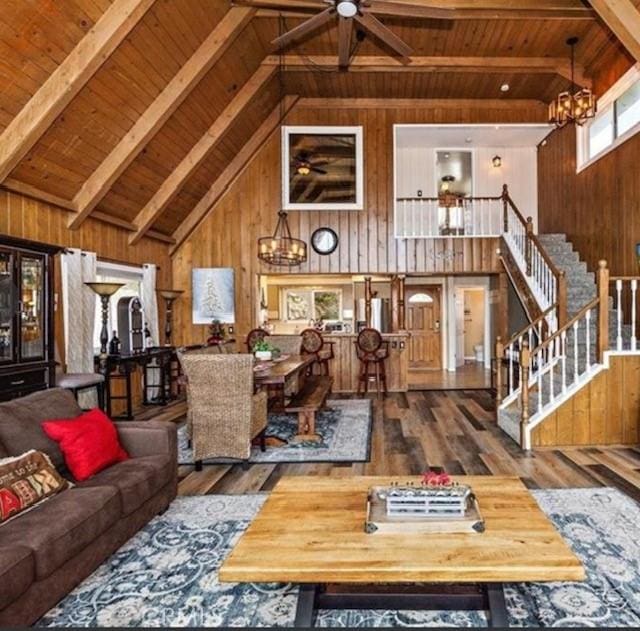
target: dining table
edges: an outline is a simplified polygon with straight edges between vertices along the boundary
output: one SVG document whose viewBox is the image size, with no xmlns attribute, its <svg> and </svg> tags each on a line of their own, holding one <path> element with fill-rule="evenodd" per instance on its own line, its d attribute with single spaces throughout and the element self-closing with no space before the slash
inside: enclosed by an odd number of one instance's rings
<svg viewBox="0 0 640 631">
<path fill-rule="evenodd" d="M 310 355 L 286 355 L 275 359 L 257 362 L 254 368 L 254 385 L 256 389 L 266 388 L 270 392 L 275 392 L 275 396 L 269 397 L 269 411 L 283 412 L 286 406 L 286 400 L 294 396 L 302 387 L 309 368 L 314 363 L 314 357 Z M 266 435 L 266 446 L 282 446 L 288 442 L 276 436 Z"/>
</svg>

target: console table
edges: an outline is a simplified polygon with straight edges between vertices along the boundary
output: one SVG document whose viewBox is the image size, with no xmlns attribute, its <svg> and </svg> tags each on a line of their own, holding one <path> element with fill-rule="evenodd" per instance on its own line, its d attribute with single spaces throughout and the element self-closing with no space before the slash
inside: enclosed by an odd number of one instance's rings
<svg viewBox="0 0 640 631">
<path fill-rule="evenodd" d="M 106 407 L 107 415 L 111 417 L 112 413 L 112 400 L 126 400 L 126 412 L 122 417 L 129 420 L 133 419 L 133 401 L 131 379 L 131 374 L 141 367 L 143 378 L 143 405 L 151 404 L 148 394 L 151 389 L 159 389 L 158 405 L 167 405 L 169 397 L 171 374 L 170 366 L 175 354 L 175 347 L 155 347 L 138 353 L 126 353 L 115 355 L 108 355 L 106 361 L 105 379 Z M 125 384 L 125 394 L 116 396 L 112 394 L 111 382 L 115 379 L 122 379 Z M 159 375 L 158 385 L 149 385 L 151 371 L 157 371 Z M 96 370 L 99 365 L 100 357 L 95 356 Z M 152 365 L 153 360 L 157 361 Z"/>
</svg>

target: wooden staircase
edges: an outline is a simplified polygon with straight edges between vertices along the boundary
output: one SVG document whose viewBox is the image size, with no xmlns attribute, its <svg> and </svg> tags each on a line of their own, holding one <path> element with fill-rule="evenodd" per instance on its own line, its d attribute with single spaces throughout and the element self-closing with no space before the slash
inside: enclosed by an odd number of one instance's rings
<svg viewBox="0 0 640 631">
<path fill-rule="evenodd" d="M 498 338 L 496 345 L 496 369 L 495 373 L 498 425 L 526 450 L 532 447 L 532 433 L 536 430 L 535 443 L 540 444 L 540 429 L 535 429 L 548 418 L 555 418 L 554 413 L 609 366 L 609 354 L 640 355 L 635 335 L 637 288 L 640 277 L 624 277 L 610 278 L 606 263 L 601 260 L 597 274 L 590 273 L 563 234 L 534 235 L 530 219 L 525 221 L 505 191 L 505 233 L 503 239 L 502 261 L 523 303 L 531 321 L 529 325 L 505 342 Z M 561 440 L 568 440 L 566 433 Z"/>
</svg>

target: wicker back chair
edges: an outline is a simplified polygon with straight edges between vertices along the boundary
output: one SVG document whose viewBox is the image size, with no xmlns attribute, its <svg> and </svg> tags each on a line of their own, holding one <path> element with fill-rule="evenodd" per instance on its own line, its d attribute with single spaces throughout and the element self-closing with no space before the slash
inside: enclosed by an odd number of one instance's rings
<svg viewBox="0 0 640 631">
<path fill-rule="evenodd" d="M 184 353 L 181 360 L 188 382 L 188 403 L 191 422 L 191 437 L 197 469 L 201 468 L 201 460 L 209 458 L 231 458 L 245 460 L 249 458 L 252 438 L 263 434 L 267 424 L 267 397 L 265 392 L 253 394 L 253 357 L 247 354 Z"/>
<path fill-rule="evenodd" d="M 268 339 L 269 343 L 274 347 L 280 349 L 281 353 L 287 355 L 301 355 L 301 339 L 299 335 L 270 335 Z"/>
<path fill-rule="evenodd" d="M 385 361 L 389 356 L 389 342 L 384 340 L 378 330 L 371 328 L 365 328 L 359 334 L 355 342 L 356 352 L 358 358 L 360 362 L 360 373 L 358 379 L 358 394 L 360 395 L 364 385 L 364 392 L 368 393 L 368 386 L 370 381 L 374 381 L 378 395 L 380 395 L 380 387 L 382 384 L 382 391 L 386 396 L 387 392 Z"/>
<path fill-rule="evenodd" d="M 302 353 L 306 355 L 312 355 L 315 361 L 310 368 L 310 372 L 315 364 L 319 366 L 320 374 L 329 375 L 329 361 L 335 358 L 333 347 L 334 343 L 325 341 L 321 333 L 317 330 L 312 328 L 307 328 L 301 334 L 301 341 Z"/>
</svg>

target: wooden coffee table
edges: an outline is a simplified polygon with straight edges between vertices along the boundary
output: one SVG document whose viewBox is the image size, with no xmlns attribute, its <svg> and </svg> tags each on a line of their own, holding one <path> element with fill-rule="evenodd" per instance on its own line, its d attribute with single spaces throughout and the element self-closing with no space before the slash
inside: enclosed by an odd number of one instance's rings
<svg viewBox="0 0 640 631">
<path fill-rule="evenodd" d="M 366 477 L 339 478 L 307 477 L 284 477 L 279 481 L 260 512 L 221 567 L 219 577 L 222 582 L 288 582 L 301 584 L 295 626 L 312 627 L 314 609 L 383 609 L 488 610 L 491 627 L 509 626 L 502 584 L 508 582 L 580 581 L 585 579 L 584 568 L 519 479 L 514 477 L 471 476 L 454 478 L 459 482 L 469 484 L 477 496 L 486 527 L 484 533 L 403 535 L 364 532 L 367 490 L 372 486 L 411 480 L 418 483 L 420 478 Z"/>
</svg>

